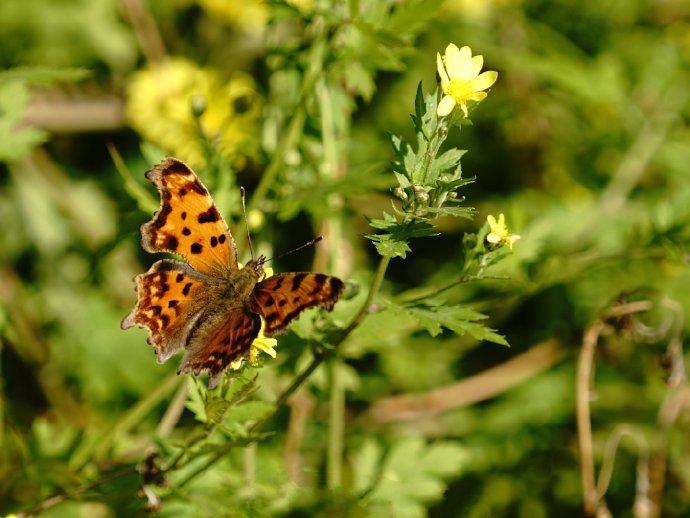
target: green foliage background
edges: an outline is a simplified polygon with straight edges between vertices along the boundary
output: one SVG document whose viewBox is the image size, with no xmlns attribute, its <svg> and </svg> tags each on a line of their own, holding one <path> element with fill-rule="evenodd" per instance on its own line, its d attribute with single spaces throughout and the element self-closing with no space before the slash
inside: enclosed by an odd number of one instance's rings
<svg viewBox="0 0 690 518">
<path fill-rule="evenodd" d="M 384 0 L 243 3 L 206 0 L 25 0 L 0 4 L 0 514 L 119 516 L 154 512 L 168 516 L 579 516 L 584 512 L 623 516 L 687 516 L 690 511 L 690 397 L 683 344 L 690 301 L 688 246 L 690 239 L 690 5 L 686 1 Z M 277 255 L 324 233 L 324 243 L 276 261 L 275 271 L 324 271 L 345 278 L 349 288 L 332 315 L 306 313 L 277 344 L 278 357 L 229 377 L 218 391 L 207 392 L 204 381 L 175 377 L 176 359 L 158 366 L 142 331 L 121 331 L 118 324 L 134 303 L 132 278 L 155 260 L 138 246 L 138 228 L 158 206 L 142 174 L 167 153 L 189 160 L 211 192 L 238 240 L 242 261 L 248 260 L 237 186 L 249 191 L 250 226 L 259 252 Z M 434 125 L 435 56 L 450 43 L 470 46 L 499 77 L 486 99 L 471 112 L 472 123 L 451 127 L 422 189 L 434 200 L 458 191 L 455 205 L 403 207 L 400 188 L 413 197 L 411 165 L 424 157 L 419 132 Z M 520 240 L 509 250 L 485 248 L 486 215 L 502 213 Z M 583 485 L 597 476 L 599 486 L 583 505 Z"/>
</svg>

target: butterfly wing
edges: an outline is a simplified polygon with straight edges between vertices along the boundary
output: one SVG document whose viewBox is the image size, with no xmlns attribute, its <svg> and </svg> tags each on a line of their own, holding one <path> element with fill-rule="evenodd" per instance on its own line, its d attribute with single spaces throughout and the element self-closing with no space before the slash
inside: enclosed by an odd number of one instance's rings
<svg viewBox="0 0 690 518">
<path fill-rule="evenodd" d="M 203 273 L 214 273 L 224 269 L 237 270 L 237 254 L 235 244 L 226 224 L 217 209 L 209 193 L 193 171 L 183 163 L 169 156 L 146 173 L 146 178 L 157 186 L 161 200 L 161 206 L 151 221 L 141 226 L 142 247 L 150 253 L 169 252 L 183 256 L 192 268 Z"/>
<path fill-rule="evenodd" d="M 299 316 L 302 311 L 308 308 L 317 306 L 322 307 L 330 311 L 342 292 L 345 284 L 339 278 L 318 273 L 283 273 L 268 278 L 258 283 L 253 291 L 253 302 L 252 309 L 261 314 L 265 322 L 264 334 L 269 337 L 285 332 L 290 322 Z"/>
<path fill-rule="evenodd" d="M 261 321 L 259 315 L 251 312 L 244 308 L 235 308 L 226 313 L 213 313 L 207 314 L 202 317 L 204 322 L 190 337 L 188 351 L 177 373 L 193 372 L 196 376 L 201 370 L 207 370 L 210 376 L 209 383 L 210 390 L 216 386 L 221 375 L 230 363 L 248 355 L 252 343 L 259 333 L 261 326 Z"/>
<path fill-rule="evenodd" d="M 131 313 L 124 318 L 121 324 L 122 330 L 135 326 L 147 328 L 149 332 L 148 342 L 154 346 L 160 364 L 186 345 L 190 333 L 199 319 L 205 305 L 204 298 L 207 288 L 204 276 L 195 271 L 186 264 L 179 261 L 165 259 L 154 263 L 147 273 L 138 275 L 135 279 L 138 302 Z"/>
</svg>

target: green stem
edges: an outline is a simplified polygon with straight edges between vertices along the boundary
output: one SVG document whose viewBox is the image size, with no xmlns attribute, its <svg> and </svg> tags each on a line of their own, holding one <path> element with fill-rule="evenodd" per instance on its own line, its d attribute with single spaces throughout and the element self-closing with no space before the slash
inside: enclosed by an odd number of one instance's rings
<svg viewBox="0 0 690 518">
<path fill-rule="evenodd" d="M 315 42 L 310 54 L 309 62 L 311 66 L 306 70 L 301 89 L 299 101 L 286 130 L 273 153 L 271 160 L 263 174 L 249 204 L 249 209 L 257 209 L 266 197 L 284 163 L 286 154 L 297 145 L 302 134 L 302 130 L 306 119 L 306 103 L 308 96 L 312 94 L 317 80 L 323 71 L 323 63 L 328 51 L 328 43 L 322 39 Z"/>
<path fill-rule="evenodd" d="M 342 382 L 342 378 L 337 359 L 333 358 L 329 361 L 330 373 L 330 383 L 331 387 L 329 406 L 329 426 L 327 460 L 327 489 L 334 490 L 342 485 L 342 461 L 344 446 L 344 436 L 345 422 L 344 418 L 345 410 L 345 389 Z"/>
</svg>

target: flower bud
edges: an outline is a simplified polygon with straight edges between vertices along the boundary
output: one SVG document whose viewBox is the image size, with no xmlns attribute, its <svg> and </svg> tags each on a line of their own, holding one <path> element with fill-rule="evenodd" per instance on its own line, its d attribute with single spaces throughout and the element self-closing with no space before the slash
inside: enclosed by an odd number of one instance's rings
<svg viewBox="0 0 690 518">
<path fill-rule="evenodd" d="M 205 96 L 199 95 L 194 95 L 191 100 L 191 107 L 192 113 L 195 118 L 200 118 L 204 113 L 206 109 L 207 105 L 207 101 Z"/>
<path fill-rule="evenodd" d="M 408 199 L 408 195 L 402 187 L 398 187 L 393 190 L 393 194 L 400 199 L 404 201 Z"/>
</svg>

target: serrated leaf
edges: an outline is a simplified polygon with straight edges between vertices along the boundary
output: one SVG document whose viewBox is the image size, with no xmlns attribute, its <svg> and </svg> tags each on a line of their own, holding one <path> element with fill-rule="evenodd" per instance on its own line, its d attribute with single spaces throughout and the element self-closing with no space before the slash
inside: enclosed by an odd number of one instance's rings
<svg viewBox="0 0 690 518">
<path fill-rule="evenodd" d="M 188 391 L 187 401 L 185 403 L 185 407 L 193 413 L 197 420 L 205 423 L 208 422 L 206 412 L 205 395 L 206 391 L 201 387 L 200 383 L 193 377 L 189 376 L 187 381 Z"/>
<path fill-rule="evenodd" d="M 413 118 L 414 123 L 416 132 L 423 132 L 423 117 L 425 112 L 424 95 L 422 88 L 422 80 L 418 84 L 415 97 L 415 115 Z"/>
<path fill-rule="evenodd" d="M 388 308 L 394 311 L 414 317 L 417 322 L 433 336 L 440 334 L 444 327 L 462 336 L 467 334 L 480 341 L 488 341 L 503 345 L 509 345 L 504 337 L 479 322 L 489 317 L 465 306 L 446 306 L 441 304 L 421 303 L 410 305 L 402 306 L 389 303 Z"/>
<path fill-rule="evenodd" d="M 474 208 L 471 207 L 443 206 L 438 208 L 430 207 L 425 208 L 424 210 L 429 213 L 435 214 L 439 216 L 447 216 L 460 217 L 472 220 L 476 212 Z"/>
<path fill-rule="evenodd" d="M 424 504 L 428 504 L 441 498 L 446 488 L 446 480 L 461 472 L 466 454 L 460 446 L 450 442 L 445 442 L 427 445 L 421 438 L 407 438 L 395 443 L 381 470 L 378 482 L 368 498 L 371 503 L 389 503 L 396 508 L 396 515 L 405 514 L 410 510 L 419 508 Z M 367 445 L 366 456 L 357 468 L 363 468 L 369 477 L 372 472 L 371 463 L 376 460 L 378 453 L 375 447 Z"/>
<path fill-rule="evenodd" d="M 241 423 L 245 423 L 258 420 L 270 414 L 274 409 L 273 405 L 264 401 L 256 400 L 244 403 L 231 407 L 227 412 L 225 419 L 225 424 L 232 422 Z"/>
<path fill-rule="evenodd" d="M 390 235 L 381 235 L 365 234 L 365 237 L 371 239 L 374 243 L 379 254 L 386 257 L 397 257 L 406 258 L 406 252 L 412 252 L 407 242 L 393 240 Z"/>
<path fill-rule="evenodd" d="M 0 161 L 15 161 L 30 151 L 33 147 L 47 139 L 48 134 L 42 130 L 30 127 L 19 128 L 19 126 L 29 101 L 29 91 L 27 86 L 23 81 L 17 80 L 0 82 Z"/>
<path fill-rule="evenodd" d="M 433 231 L 433 226 L 424 221 L 410 221 L 401 223 L 393 216 L 383 211 L 383 219 L 370 219 L 369 222 L 372 227 L 389 232 L 385 234 L 365 234 L 365 237 L 374 241 L 376 247 L 379 254 L 389 257 L 406 257 L 406 253 L 411 251 L 407 241 L 412 238 L 429 237 L 439 234 Z"/>
</svg>

